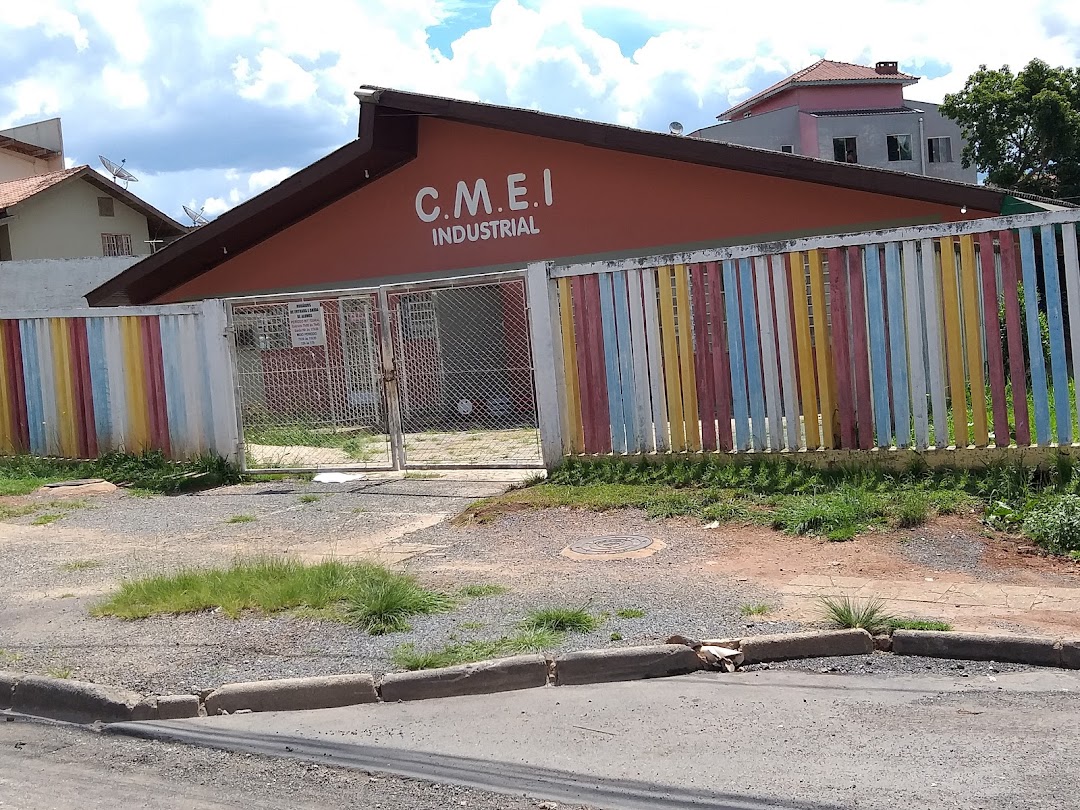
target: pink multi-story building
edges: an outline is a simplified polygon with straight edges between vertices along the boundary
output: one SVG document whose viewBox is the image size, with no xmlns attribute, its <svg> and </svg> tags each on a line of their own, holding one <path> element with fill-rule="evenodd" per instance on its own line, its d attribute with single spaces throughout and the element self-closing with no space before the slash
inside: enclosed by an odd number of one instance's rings
<svg viewBox="0 0 1080 810">
<path fill-rule="evenodd" d="M 936 104 L 905 99 L 904 88 L 916 84 L 919 78 L 899 71 L 897 62 L 877 62 L 874 68 L 822 59 L 719 114 L 720 123 L 692 133 L 693 137 L 908 172 L 945 179 L 974 183 L 978 180 L 975 167 L 963 169 L 960 160 L 964 142 L 959 125 L 941 115 Z"/>
</svg>

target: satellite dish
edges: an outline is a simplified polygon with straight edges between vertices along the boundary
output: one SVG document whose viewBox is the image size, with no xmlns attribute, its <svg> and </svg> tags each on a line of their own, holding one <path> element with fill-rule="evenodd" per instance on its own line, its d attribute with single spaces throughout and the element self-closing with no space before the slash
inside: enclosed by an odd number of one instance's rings
<svg viewBox="0 0 1080 810">
<path fill-rule="evenodd" d="M 123 181 L 125 190 L 130 182 L 138 182 L 138 178 L 124 167 L 125 159 L 118 164 L 102 155 L 99 155 L 99 159 L 104 167 L 112 176 L 115 182 Z"/>
<path fill-rule="evenodd" d="M 681 136 L 684 131 L 684 127 L 680 122 L 676 121 L 672 121 L 669 125 L 669 130 L 670 134 L 677 136 Z"/>
<path fill-rule="evenodd" d="M 209 220 L 202 214 L 204 208 L 197 211 L 186 205 L 182 205 L 184 212 L 192 221 L 192 227 L 197 227 L 208 224 Z"/>
</svg>

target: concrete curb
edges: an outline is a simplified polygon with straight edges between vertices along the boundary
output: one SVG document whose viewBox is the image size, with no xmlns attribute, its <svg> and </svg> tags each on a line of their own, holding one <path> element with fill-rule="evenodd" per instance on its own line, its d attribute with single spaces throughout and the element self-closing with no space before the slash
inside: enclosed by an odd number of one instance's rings
<svg viewBox="0 0 1080 810">
<path fill-rule="evenodd" d="M 223 711 L 284 711 L 331 708 L 382 701 L 392 702 L 495 693 L 548 686 L 563 686 L 679 676 L 706 669 L 694 646 L 699 643 L 686 639 L 687 643 L 625 648 L 607 648 L 567 653 L 552 661 L 537 655 L 492 660 L 439 669 L 387 674 L 377 683 L 370 674 L 351 674 L 227 684 L 202 695 L 143 696 L 126 690 L 77 681 L 0 671 L 0 708 L 20 713 L 79 722 L 183 719 Z M 951 632 L 896 630 L 891 637 L 892 654 L 971 660 L 987 660 L 1080 670 L 1080 641 Z M 873 654 L 876 640 L 862 629 L 744 637 L 738 645 L 747 665 L 806 658 Z"/>
<path fill-rule="evenodd" d="M 19 673 L 4 671 L 0 671 L 0 709 L 10 709 L 15 687 L 23 675 Z"/>
<path fill-rule="evenodd" d="M 11 700 L 11 709 L 16 712 L 65 720 L 98 721 L 134 721 L 155 719 L 157 715 L 157 703 L 155 698 L 146 698 L 140 694 L 122 689 L 85 682 L 32 675 L 24 675 L 17 680 Z"/>
<path fill-rule="evenodd" d="M 541 655 L 527 655 L 430 670 L 389 674 L 380 679 L 379 694 L 384 702 L 393 702 L 492 693 L 542 687 L 548 683 L 549 667 L 547 659 Z"/>
<path fill-rule="evenodd" d="M 321 709 L 376 702 L 378 698 L 373 677 L 366 674 L 358 674 L 234 683 L 225 685 L 206 695 L 204 703 L 207 715 L 244 710 L 257 711 L 285 711 Z"/>
<path fill-rule="evenodd" d="M 940 658 L 993 661 L 1075 669 L 1080 667 L 1080 643 L 1073 641 L 1065 642 L 1045 637 L 1028 637 L 952 632 L 896 630 L 892 637 L 892 652 L 898 655 L 917 655 Z"/>
<path fill-rule="evenodd" d="M 865 629 L 807 632 L 790 634 L 754 636 L 743 638 L 740 649 L 744 655 L 746 664 L 752 664 L 806 658 L 871 654 L 875 651 L 873 638 Z"/>
<path fill-rule="evenodd" d="M 554 684 L 558 686 L 658 678 L 683 675 L 704 669 L 704 662 L 692 648 L 677 644 L 623 648 L 609 648 L 567 653 L 556 660 L 554 666 Z"/>
</svg>

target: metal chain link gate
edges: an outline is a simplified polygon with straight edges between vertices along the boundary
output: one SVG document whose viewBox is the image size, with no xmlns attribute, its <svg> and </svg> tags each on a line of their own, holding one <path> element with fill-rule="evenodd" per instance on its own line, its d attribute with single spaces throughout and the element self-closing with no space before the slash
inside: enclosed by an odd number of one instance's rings
<svg viewBox="0 0 1080 810">
<path fill-rule="evenodd" d="M 231 300 L 229 306 L 243 464 L 247 470 L 294 471 L 444 467 L 541 467 L 540 449 L 524 279 L 518 273 L 433 284 L 399 285 L 334 294 Z"/>
</svg>

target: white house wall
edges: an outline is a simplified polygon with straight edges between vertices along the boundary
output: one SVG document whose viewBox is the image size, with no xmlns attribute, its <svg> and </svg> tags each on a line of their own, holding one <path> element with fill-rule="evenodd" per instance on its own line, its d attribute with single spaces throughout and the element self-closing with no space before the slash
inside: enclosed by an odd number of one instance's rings
<svg viewBox="0 0 1080 810">
<path fill-rule="evenodd" d="M 134 255 L 146 255 L 150 253 L 148 229 L 146 217 L 114 198 L 114 217 L 101 217 L 98 212 L 98 197 L 105 196 L 103 191 L 81 179 L 49 190 L 20 204 L 15 210 L 15 217 L 8 222 L 12 260 L 103 256 L 102 233 L 130 234 Z"/>
</svg>

